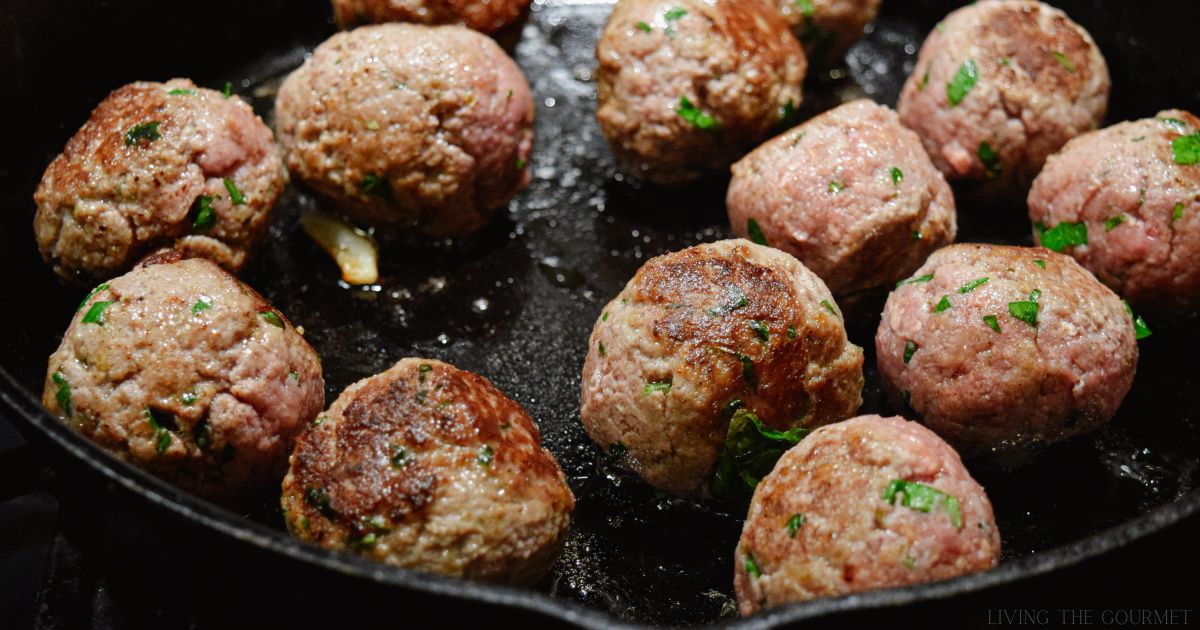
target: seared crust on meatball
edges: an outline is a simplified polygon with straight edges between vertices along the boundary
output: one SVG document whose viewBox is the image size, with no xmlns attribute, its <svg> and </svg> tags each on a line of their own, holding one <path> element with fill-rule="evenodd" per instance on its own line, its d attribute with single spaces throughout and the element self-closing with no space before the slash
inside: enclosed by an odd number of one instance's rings
<svg viewBox="0 0 1200 630">
<path fill-rule="evenodd" d="M 932 429 L 965 454 L 1000 453 L 1026 450 L 1087 432 L 1110 420 L 1132 385 L 1138 354 L 1132 319 L 1120 299 L 1068 256 L 1038 248 L 970 244 L 949 246 L 934 253 L 915 275 L 888 297 L 876 338 L 877 359 L 884 383 L 896 404 L 906 404 Z"/>
<path fill-rule="evenodd" d="M 1062 223 L 1085 223 L 1088 242 L 1064 250 L 1140 310 L 1162 318 L 1177 317 L 1200 310 L 1200 179 L 1200 164 L 1180 162 L 1174 147 L 1200 131 L 1200 118 L 1186 111 L 1168 110 L 1148 119 L 1119 124 L 1075 138 L 1049 160 L 1035 181 L 1028 198 L 1029 218 L 1049 229 Z M 1182 162 L 1195 161 L 1183 155 Z M 1035 239 L 1042 236 L 1035 228 Z"/>
<path fill-rule="evenodd" d="M 654 486 L 679 494 L 703 494 L 723 446 L 730 420 L 727 410 L 736 399 L 771 429 L 818 426 L 846 418 L 861 404 L 863 350 L 848 341 L 839 310 L 821 280 L 788 254 L 740 239 L 696 246 L 649 260 L 595 322 L 583 371 L 581 419 L 591 438 Z"/>
<path fill-rule="evenodd" d="M 276 99 L 276 120 L 288 167 L 302 182 L 333 200 L 345 214 L 368 223 L 405 225 L 432 236 L 465 235 L 481 229 L 495 212 L 531 180 L 526 167 L 532 147 L 534 111 L 528 84 L 514 61 L 490 38 L 464 27 L 385 24 L 338 33 L 317 47 L 310 59 L 283 82 Z"/>
<path fill-rule="evenodd" d="M 865 27 L 874 20 L 882 0 L 777 0 L 780 11 L 790 23 L 792 31 L 802 44 L 809 59 L 814 65 L 834 63 L 842 58 L 851 46 L 862 37 Z"/>
<path fill-rule="evenodd" d="M 42 256 L 60 277 L 82 283 L 109 278 L 130 269 L 144 255 L 161 248 L 172 248 L 188 257 L 205 257 L 236 273 L 269 224 L 270 211 L 286 184 L 286 174 L 270 130 L 243 100 L 199 87 L 184 78 L 165 83 L 137 82 L 117 89 L 96 107 L 88 120 L 46 170 L 34 196 L 37 208 L 33 227 Z"/>
<path fill-rule="evenodd" d="M 540 434 L 526 411 L 480 376 L 437 361 L 409 358 L 382 373 L 352 384 L 298 441 L 283 488 L 282 504 L 288 529 L 294 536 L 330 548 L 352 550 L 374 559 L 406 568 L 491 582 L 526 583 L 536 581 L 559 555 L 575 500 L 554 457 L 540 445 Z"/>
<path fill-rule="evenodd" d="M 721 171 L 778 127 L 784 114 L 801 103 L 801 86 L 807 65 L 803 51 L 779 13 L 765 0 L 621 0 L 615 7 L 597 44 L 598 72 L 598 120 L 621 168 L 631 175 L 668 185 L 690 182 L 707 173 Z"/>
<path fill-rule="evenodd" d="M 885 418 L 866 415 L 820 428 L 784 454 L 772 472 L 757 486 L 735 555 L 735 587 L 741 615 L 751 615 L 765 608 L 821 597 L 941 580 L 989 569 L 999 561 L 1001 543 L 989 499 L 951 447 L 926 428 L 899 417 Z"/>
<path fill-rule="evenodd" d="M 903 88 L 898 107 L 902 122 L 920 135 L 935 165 L 950 179 L 996 180 L 1027 185 L 1048 157 L 1075 135 L 1097 128 L 1105 114 L 1110 84 L 1107 66 L 1090 34 L 1060 11 L 1040 2 L 1024 0 L 984 0 L 952 12 L 925 40 L 914 71 Z"/>
<path fill-rule="evenodd" d="M 457 24 L 485 33 L 491 33 L 516 21 L 529 7 L 530 0 L 490 0 L 485 2 L 478 0 L 332 0 L 334 15 L 339 27 L 351 28 L 357 25 L 395 21 L 429 24 Z"/>
<path fill-rule="evenodd" d="M 836 296 L 893 284 L 915 270 L 934 249 L 953 241 L 957 229 L 953 194 L 941 173 L 932 165 L 917 135 L 901 126 L 895 112 L 865 99 L 835 108 L 762 145 L 734 165 L 726 203 L 734 232 L 741 237 L 753 237 L 751 226 L 756 226 L 768 244 L 792 254 L 823 279 Z"/>
<path fill-rule="evenodd" d="M 186 490 L 226 504 L 238 505 L 279 482 L 296 434 L 321 411 L 324 401 L 324 384 L 319 357 L 284 316 L 254 291 L 206 259 L 182 259 L 175 253 L 152 257 L 130 272 L 100 285 L 80 306 L 58 349 L 49 358 L 42 402 L 48 410 L 110 452 Z"/>
</svg>

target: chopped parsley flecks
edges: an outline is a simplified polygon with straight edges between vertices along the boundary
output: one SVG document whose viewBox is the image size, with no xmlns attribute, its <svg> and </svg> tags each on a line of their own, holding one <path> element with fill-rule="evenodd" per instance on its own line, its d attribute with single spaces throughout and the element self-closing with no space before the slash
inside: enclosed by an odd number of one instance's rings
<svg viewBox="0 0 1200 630">
<path fill-rule="evenodd" d="M 794 326 L 789 325 L 786 330 L 786 335 L 788 339 L 795 339 L 797 336 L 797 332 Z"/>
<path fill-rule="evenodd" d="M 113 303 L 110 301 L 97 301 L 91 306 L 82 319 L 82 323 L 91 323 L 102 326 L 106 324 L 105 315 L 105 310 Z"/>
<path fill-rule="evenodd" d="M 666 11 L 663 16 L 666 21 L 676 21 L 687 15 L 687 10 L 681 7 L 675 7 Z"/>
<path fill-rule="evenodd" d="M 702 111 L 685 96 L 681 96 L 679 104 L 676 110 L 677 115 L 684 120 L 692 124 L 694 127 L 703 131 L 717 131 L 721 128 L 719 122 L 712 116 Z"/>
<path fill-rule="evenodd" d="M 229 99 L 232 95 L 232 81 L 226 81 L 222 91 L 224 98 Z"/>
<path fill-rule="evenodd" d="M 299 383 L 299 373 L 294 370 L 289 372 L 289 378 L 295 382 Z"/>
<path fill-rule="evenodd" d="M 1046 267 L 1046 264 L 1044 260 L 1040 259 L 1034 259 L 1033 263 L 1043 269 L 1047 268 Z"/>
<path fill-rule="evenodd" d="M 1066 248 L 1088 244 L 1088 235 L 1086 223 L 1082 222 L 1066 222 L 1060 223 L 1051 228 L 1047 228 L 1042 222 L 1036 222 L 1035 227 L 1041 245 L 1052 251 L 1060 252 Z"/>
<path fill-rule="evenodd" d="M 525 158 L 518 154 L 515 159 L 515 166 L 517 170 L 522 170 L 526 168 L 527 164 Z"/>
<path fill-rule="evenodd" d="M 750 327 L 762 342 L 768 342 L 770 335 L 768 326 L 765 322 L 758 320 L 752 320 L 748 323 Z"/>
<path fill-rule="evenodd" d="M 985 315 L 982 319 L 987 326 L 999 334 L 1001 332 L 1001 328 L 998 319 L 996 315 Z"/>
<path fill-rule="evenodd" d="M 494 449 L 489 445 L 485 444 L 481 448 L 477 457 L 478 464 L 485 467 L 489 466 L 494 460 Z"/>
<path fill-rule="evenodd" d="M 647 23 L 643 21 L 639 21 L 635 25 L 637 29 L 645 33 L 649 33 L 653 30 L 651 26 Z"/>
<path fill-rule="evenodd" d="M 1173 208 L 1171 218 L 1169 223 L 1173 225 L 1177 221 L 1182 218 L 1184 213 L 1185 207 L 1182 202 L 1177 202 Z"/>
<path fill-rule="evenodd" d="M 607 321 L 610 314 L 606 311 L 602 313 L 601 321 Z"/>
<path fill-rule="evenodd" d="M 55 400 L 59 407 L 63 411 L 67 418 L 73 418 L 73 410 L 71 393 L 71 389 L 69 383 L 60 371 L 55 371 L 51 377 L 52 381 L 57 385 L 57 389 L 55 393 Z"/>
<path fill-rule="evenodd" d="M 905 344 L 903 355 L 903 360 L 904 364 L 908 364 L 919 347 L 914 341 L 908 340 Z"/>
<path fill-rule="evenodd" d="M 917 242 L 923 239 L 923 234 L 920 230 L 914 229 L 911 234 L 911 239 L 913 242 Z"/>
<path fill-rule="evenodd" d="M 1025 322 L 1035 328 L 1038 326 L 1038 315 L 1039 307 L 1038 300 L 1041 294 L 1039 290 L 1035 289 L 1030 295 L 1029 300 L 1023 301 L 1010 302 L 1008 306 L 1010 314 L 1015 318 Z"/>
<path fill-rule="evenodd" d="M 887 504 L 895 505 L 897 495 L 902 495 L 900 502 L 904 507 L 928 513 L 935 509 L 939 509 L 947 514 L 954 526 L 961 529 L 963 525 L 963 521 L 959 502 L 957 498 L 930 486 L 920 483 L 896 479 L 889 484 L 883 494 L 883 499 Z"/>
<path fill-rule="evenodd" d="M 644 395 L 650 395 L 656 392 L 661 392 L 665 394 L 669 392 L 672 386 L 672 382 L 669 380 L 664 380 L 660 381 L 647 381 L 643 388 Z"/>
<path fill-rule="evenodd" d="M 1172 147 L 1175 163 L 1182 165 L 1194 165 L 1200 162 L 1200 132 L 1189 135 L 1180 136 L 1172 140 Z"/>
<path fill-rule="evenodd" d="M 148 121 L 132 126 L 125 134 L 124 139 L 126 147 L 141 143 L 144 141 L 148 143 L 162 138 L 159 129 L 160 121 Z"/>
<path fill-rule="evenodd" d="M 813 16 L 815 12 L 815 7 L 812 0 L 795 0 L 797 7 L 802 15 L 807 16 Z"/>
<path fill-rule="evenodd" d="M 267 310 L 259 313 L 259 317 L 263 319 L 268 324 L 280 328 L 285 328 L 284 322 L 278 312 L 274 310 Z"/>
<path fill-rule="evenodd" d="M 212 205 L 213 197 L 205 195 L 199 195 L 193 204 L 191 209 L 192 223 L 193 228 L 198 231 L 206 231 L 212 228 L 216 222 L 216 214 Z"/>
<path fill-rule="evenodd" d="M 1152 332 L 1149 328 L 1142 316 L 1134 314 L 1131 306 L 1128 301 L 1123 301 L 1133 323 L 1135 332 L 1135 338 L 1138 340 L 1151 336 Z"/>
<path fill-rule="evenodd" d="M 841 182 L 835 181 L 828 182 L 828 192 L 837 194 L 845 188 L 845 184 Z"/>
<path fill-rule="evenodd" d="M 925 274 L 925 275 L 908 278 L 897 283 L 896 287 L 898 288 L 905 285 L 930 282 L 934 277 L 934 273 Z"/>
<path fill-rule="evenodd" d="M 751 241 L 757 244 L 766 246 L 768 243 L 766 238 L 757 222 L 754 218 L 749 218 L 747 221 L 747 233 Z"/>
<path fill-rule="evenodd" d="M 761 570 L 751 552 L 747 552 L 744 565 L 745 570 L 747 574 L 754 578 L 758 578 L 761 577 Z"/>
<path fill-rule="evenodd" d="M 733 409 L 724 445 L 711 481 L 711 489 L 714 496 L 722 500 L 731 501 L 748 497 L 762 478 L 772 470 L 780 456 L 807 435 L 808 430 L 801 427 L 793 427 L 783 432 L 765 427 L 756 414 L 747 409 L 734 407 L 735 403 L 740 406 L 741 401 L 733 401 L 726 408 L 726 413 Z"/>
<path fill-rule="evenodd" d="M 212 439 L 211 434 L 211 429 L 207 419 L 201 419 L 192 429 L 193 439 L 198 447 L 202 449 L 207 449 L 211 444 Z"/>
<path fill-rule="evenodd" d="M 93 289 L 81 302 L 77 308 L 77 312 L 81 310 L 99 293 L 109 288 L 108 283 L 102 283 Z"/>
<path fill-rule="evenodd" d="M 1073 62 L 1068 57 L 1066 54 L 1060 51 L 1053 51 L 1052 55 L 1058 63 L 1061 66 L 1070 73 L 1076 72 L 1076 68 Z"/>
<path fill-rule="evenodd" d="M 1125 222 L 1126 218 L 1125 215 L 1121 214 L 1108 218 L 1105 222 L 1105 231 L 1109 232 L 1119 225 Z"/>
<path fill-rule="evenodd" d="M 890 168 L 890 174 L 892 181 L 895 186 L 899 186 L 903 182 L 904 176 L 903 171 L 899 168 L 894 166 Z"/>
<path fill-rule="evenodd" d="M 952 79 L 947 84 L 947 97 L 951 107 L 959 105 L 976 84 L 978 80 L 978 68 L 976 62 L 971 59 L 967 59 L 960 67 Z"/>
<path fill-rule="evenodd" d="M 1002 172 L 997 153 L 987 141 L 982 141 L 979 146 L 977 152 L 977 156 L 985 167 L 988 179 L 996 179 Z"/>
<path fill-rule="evenodd" d="M 412 462 L 412 457 L 410 451 L 406 448 L 400 445 L 392 445 L 392 451 L 389 460 L 392 467 L 398 469 L 403 467 Z"/>
<path fill-rule="evenodd" d="M 186 406 L 189 406 L 193 404 L 198 400 L 198 395 L 194 392 L 184 392 L 180 397 L 181 403 Z"/>
<path fill-rule="evenodd" d="M 168 94 L 171 95 L 186 95 L 193 96 L 197 94 L 196 90 L 177 88 L 169 91 Z"/>
<path fill-rule="evenodd" d="M 797 110 L 793 100 L 789 98 L 779 109 L 779 118 L 781 126 L 789 126 L 795 119 L 797 114 Z"/>
<path fill-rule="evenodd" d="M 364 176 L 363 180 L 359 182 L 358 189 L 362 192 L 386 200 L 392 199 L 393 195 L 392 189 L 389 181 L 378 174 L 372 173 Z"/>
<path fill-rule="evenodd" d="M 950 309 L 952 305 L 949 299 L 949 295 L 943 295 L 939 301 L 934 308 L 934 313 L 940 313 Z"/>
<path fill-rule="evenodd" d="M 1178 133 L 1183 134 L 1188 131 L 1188 125 L 1181 120 L 1169 117 L 1158 119 L 1165 125 Z"/>
<path fill-rule="evenodd" d="M 831 302 L 827 299 L 823 299 L 820 303 L 825 309 L 835 316 L 841 318 L 840 314 Z"/>
<path fill-rule="evenodd" d="M 598 342 L 598 354 L 601 358 L 602 357 L 606 356 L 606 349 L 603 343 L 604 342 Z"/>
<path fill-rule="evenodd" d="M 424 363 L 419 365 L 418 370 L 419 373 L 418 378 L 419 383 L 424 383 L 426 379 L 426 375 L 431 372 L 433 368 L 431 364 L 426 364 Z"/>
<path fill-rule="evenodd" d="M 223 181 L 224 186 L 230 195 L 230 199 L 233 205 L 244 205 L 246 201 L 246 197 L 244 195 L 238 188 L 233 180 L 229 178 L 224 178 Z"/>
<path fill-rule="evenodd" d="M 786 521 L 785 525 L 791 538 L 795 538 L 798 531 L 804 524 L 807 518 L 803 514 L 795 513 Z"/>
<path fill-rule="evenodd" d="M 203 311 L 212 308 L 212 299 L 206 296 L 200 296 L 191 308 L 191 314 L 196 315 Z"/>
<path fill-rule="evenodd" d="M 146 407 L 145 414 L 148 422 L 155 432 L 154 439 L 157 453 L 161 454 L 165 452 L 170 445 L 171 441 L 171 435 L 166 425 L 168 421 L 165 419 L 160 421 L 152 408 Z"/>
<path fill-rule="evenodd" d="M 306 503 L 328 518 L 336 518 L 337 512 L 332 506 L 331 500 L 328 494 L 323 488 L 310 487 L 305 490 L 304 499 Z"/>
<path fill-rule="evenodd" d="M 966 283 L 958 288 L 957 291 L 960 294 L 965 294 L 970 292 L 989 281 L 989 277 L 982 277 Z"/>
<path fill-rule="evenodd" d="M 723 316 L 728 314 L 737 309 L 742 308 L 748 305 L 748 299 L 742 291 L 737 285 L 730 285 L 729 295 L 730 301 L 723 305 L 708 309 L 709 314 L 715 316 Z"/>
<path fill-rule="evenodd" d="M 929 80 L 929 71 L 930 70 L 926 69 L 923 74 L 922 78 L 917 86 L 918 91 L 923 91 L 927 87 Z"/>
</svg>

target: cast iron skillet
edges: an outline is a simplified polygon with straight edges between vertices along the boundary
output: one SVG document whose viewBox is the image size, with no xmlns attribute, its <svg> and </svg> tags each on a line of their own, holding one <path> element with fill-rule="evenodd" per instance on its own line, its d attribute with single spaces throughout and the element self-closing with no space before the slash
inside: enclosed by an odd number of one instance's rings
<svg viewBox="0 0 1200 630">
<path fill-rule="evenodd" d="M 8 142 L 0 161 L 0 191 L 7 205 L 0 240 L 6 279 L 0 285 L 8 342 L 0 362 L 0 398 L 24 432 L 55 462 L 88 509 L 123 538 L 148 571 L 163 571 L 172 597 L 185 590 L 203 594 L 211 574 L 234 586 L 196 615 L 247 605 L 270 620 L 312 621 L 367 613 L 406 621 L 435 611 L 444 619 L 479 614 L 559 619 L 594 627 L 618 623 L 692 625 L 731 618 L 732 553 L 743 515 L 663 495 L 609 467 L 578 424 L 579 377 L 588 333 L 601 307 L 649 256 L 728 236 L 721 178 L 676 194 L 622 182 L 594 121 L 593 44 L 610 7 L 569 1 L 536 5 L 514 51 L 533 86 L 538 109 L 533 183 L 486 232 L 468 241 L 431 243 L 406 238 L 385 243 L 380 286 L 363 288 L 340 286 L 334 265 L 296 228 L 297 212 L 316 201 L 293 187 L 280 203 L 269 239 L 243 277 L 298 323 L 324 360 L 329 402 L 352 381 L 383 370 L 404 355 L 436 357 L 485 375 L 532 413 L 579 499 L 565 553 L 551 574 L 533 591 L 487 586 L 406 572 L 293 542 L 284 532 L 272 501 L 250 515 L 237 515 L 186 495 L 104 454 L 42 411 L 38 402 L 47 360 L 85 289 L 60 286 L 38 257 L 30 227 L 33 191 L 44 167 L 108 91 L 131 80 L 188 76 L 212 87 L 228 81 L 269 120 L 274 84 L 332 31 L 325 1 L 243 3 L 221 0 L 193 6 L 135 0 L 100 6 L 29 0 L 16 3 L 0 27 Z M 1095 434 L 1052 448 L 1015 471 L 972 461 L 972 472 L 989 490 L 1004 538 L 1005 561 L 991 572 L 941 583 L 877 592 L 779 609 L 734 625 L 760 628 L 847 611 L 876 611 L 907 604 L 910 610 L 1066 567 L 1176 522 L 1200 509 L 1194 473 L 1200 460 L 1196 410 L 1200 395 L 1190 355 L 1198 346 L 1195 325 L 1183 324 L 1142 341 L 1138 378 L 1116 421 Z M 1200 111 L 1200 68 L 1191 62 L 1189 25 L 1200 19 L 1200 3 L 1093 2 L 1058 3 L 1097 37 L 1114 75 L 1109 121 L 1147 116 L 1171 106 Z M 873 34 L 851 52 L 844 70 L 809 77 L 804 118 L 860 94 L 892 105 L 923 37 L 956 2 L 890 0 Z M 1030 242 L 1023 208 L 960 202 L 960 241 Z M 875 296 L 848 317 L 850 337 L 868 353 L 864 412 L 892 413 L 880 390 L 871 349 L 882 296 Z"/>
</svg>

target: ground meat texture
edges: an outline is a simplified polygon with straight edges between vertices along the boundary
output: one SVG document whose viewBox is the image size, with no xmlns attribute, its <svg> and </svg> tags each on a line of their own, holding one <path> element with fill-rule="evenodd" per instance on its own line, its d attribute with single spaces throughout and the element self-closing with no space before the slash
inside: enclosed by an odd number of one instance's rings
<svg viewBox="0 0 1200 630">
<path fill-rule="evenodd" d="M 999 185 L 1028 185 L 1048 157 L 1076 135 L 1097 128 L 1105 114 L 1110 83 L 1107 65 L 1089 34 L 1060 11 L 1042 3 L 1019 0 L 983 0 L 951 13 L 925 40 L 913 72 L 902 90 L 898 107 L 902 122 L 920 135 L 935 165 L 951 179 L 996 180 Z"/>
<path fill-rule="evenodd" d="M 622 169 L 633 176 L 668 185 L 691 182 L 706 174 L 725 170 L 734 160 L 765 139 L 801 104 L 801 85 L 808 64 L 798 41 L 790 34 L 786 20 L 765 0 L 621 0 L 615 7 L 597 44 L 598 70 L 598 121 Z"/>
<path fill-rule="evenodd" d="M 182 259 L 175 253 L 152 257 L 126 274 L 101 284 L 81 303 L 58 349 L 50 356 L 42 403 L 48 410 L 110 452 L 186 490 L 231 506 L 241 505 L 279 483 L 296 434 L 321 411 L 325 399 L 320 358 L 282 314 L 251 289 L 206 259 Z"/>
<path fill-rule="evenodd" d="M 777 0 L 780 11 L 788 21 L 794 34 L 801 42 L 810 61 L 815 65 L 825 65 L 839 62 L 851 46 L 863 35 L 865 27 L 874 20 L 882 0 Z"/>
<path fill-rule="evenodd" d="M 485 2 L 477 0 L 332 0 L 335 19 L 340 27 L 349 28 L 362 24 L 397 21 L 430 24 L 457 24 L 485 33 L 492 33 L 516 21 L 529 8 L 530 0 L 492 0 Z"/>
<path fill-rule="evenodd" d="M 767 428 L 814 427 L 850 417 L 861 404 L 863 350 L 848 342 L 838 306 L 821 280 L 790 255 L 743 240 L 731 240 L 697 246 L 649 260 L 602 313 L 591 334 L 582 379 L 581 420 L 591 438 L 620 462 L 656 487 L 680 494 L 705 494 L 725 442 L 733 400 L 758 416 Z"/>
<path fill-rule="evenodd" d="M 883 381 L 898 408 L 908 409 L 964 454 L 1023 452 L 1091 430 L 1111 419 L 1132 384 L 1138 356 L 1133 322 L 1120 298 L 1069 257 L 1045 249 L 974 244 L 949 246 L 940 250 L 888 297 L 876 338 L 877 358 Z"/>
<path fill-rule="evenodd" d="M 735 555 L 735 589 L 741 613 L 749 616 L 765 608 L 811 599 L 940 580 L 989 569 L 999 561 L 1001 543 L 989 499 L 981 486 L 974 481 L 954 450 L 928 429 L 899 417 L 887 418 L 869 415 L 820 428 L 788 451 L 756 489 Z"/>
<path fill-rule="evenodd" d="M 389 370 L 349 386 L 317 421 L 301 435 L 283 486 L 282 504 L 288 529 L 295 537 L 330 548 L 348 550 L 401 567 L 483 581 L 527 584 L 536 581 L 556 558 L 565 539 L 574 498 L 554 457 L 540 446 L 540 434 L 527 412 L 480 376 L 437 361 L 411 358 L 402 360 Z"/>
<path fill-rule="evenodd" d="M 915 134 L 901 126 L 894 111 L 863 99 L 837 107 L 762 145 L 734 165 L 726 203 L 735 235 L 760 239 L 795 256 L 822 279 L 837 296 L 864 290 L 893 285 L 916 269 L 934 249 L 953 241 L 956 230 L 955 206 L 952 192 L 940 172 L 933 166 Z"/>
<path fill-rule="evenodd" d="M 407 226 L 434 237 L 462 235 L 477 231 L 531 179 L 526 167 L 532 147 L 533 106 L 527 81 L 513 60 L 490 38 L 463 27 L 384 24 L 337 34 L 318 46 L 309 59 L 283 82 L 276 99 L 276 120 L 288 167 L 301 181 L 333 201 L 348 216 L 369 223 Z"/>
<path fill-rule="evenodd" d="M 1086 242 L 1063 249 L 1138 309 L 1158 318 L 1171 319 L 1200 310 L 1200 203 L 1200 165 L 1187 147 L 1200 144 L 1200 118 L 1182 110 L 1168 110 L 1148 119 L 1123 123 L 1075 138 L 1049 160 L 1035 181 L 1028 199 L 1029 215 L 1034 224 L 1050 230 L 1064 223 L 1086 225 Z M 1034 237 L 1045 244 L 1037 228 Z"/>
<path fill-rule="evenodd" d="M 41 255 L 60 277 L 83 283 L 106 279 L 129 270 L 144 255 L 161 248 L 172 248 L 188 256 L 209 258 L 232 272 L 241 268 L 269 223 L 270 212 L 286 183 L 286 174 L 270 130 L 242 99 L 199 87 L 184 78 L 164 83 L 138 82 L 119 88 L 100 103 L 63 151 L 47 168 L 33 198 L 38 206 L 33 226 Z"/>
</svg>

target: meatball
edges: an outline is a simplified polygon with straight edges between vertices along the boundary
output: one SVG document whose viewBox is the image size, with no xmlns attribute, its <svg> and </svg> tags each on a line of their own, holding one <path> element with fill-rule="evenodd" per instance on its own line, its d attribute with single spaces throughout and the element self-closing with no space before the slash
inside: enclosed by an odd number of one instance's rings
<svg viewBox="0 0 1200 630">
<path fill-rule="evenodd" d="M 1200 309 L 1200 204 L 1200 162 L 1189 148 L 1199 142 L 1200 118 L 1185 111 L 1169 110 L 1149 119 L 1123 123 L 1075 138 L 1049 160 L 1035 181 L 1028 199 L 1029 215 L 1036 227 L 1035 236 L 1041 244 L 1065 250 L 1107 285 L 1133 303 L 1140 310 L 1165 317 L 1185 315 Z M 1063 232 L 1082 231 L 1086 238 L 1063 238 Z"/>
<path fill-rule="evenodd" d="M 603 312 L 592 331 L 582 377 L 581 420 L 591 439 L 655 487 L 683 495 L 708 494 L 708 483 L 725 446 L 732 410 L 740 408 L 755 415 L 765 428 L 777 430 L 818 426 L 850 417 L 861 404 L 863 350 L 848 341 L 840 312 L 825 284 L 789 254 L 742 240 L 730 240 L 697 246 L 650 259 Z"/>
<path fill-rule="evenodd" d="M 147 253 L 170 247 L 188 257 L 205 257 L 236 273 L 268 227 L 270 212 L 286 183 L 286 173 L 269 129 L 240 98 L 197 87 L 187 79 L 175 79 L 165 83 L 137 82 L 117 89 L 105 99 L 47 168 L 34 195 L 37 209 L 33 227 L 42 257 L 60 277 L 82 283 L 110 278 L 128 270 Z"/>
<path fill-rule="evenodd" d="M 1017 453 L 1089 431 L 1111 419 L 1132 384 L 1138 357 L 1133 321 L 1120 299 L 1068 256 L 1037 248 L 971 244 L 949 246 L 934 253 L 926 263 L 888 297 L 876 338 L 879 369 L 894 402 L 907 404 L 931 428 L 964 454 Z"/>
<path fill-rule="evenodd" d="M 741 613 L 749 616 L 764 608 L 817 598 L 946 579 L 991 568 L 999 561 L 1001 543 L 989 499 L 953 449 L 928 429 L 899 417 L 883 418 L 869 414 L 820 428 L 784 454 L 776 466 L 756 489 L 735 555 L 735 589 Z"/>
<path fill-rule="evenodd" d="M 955 204 L 951 190 L 940 172 L 932 165 L 917 136 L 900 125 L 897 115 L 891 109 L 861 99 L 835 108 L 760 146 L 734 165 L 726 204 L 735 234 L 759 240 L 790 253 L 821 277 L 836 296 L 894 284 L 917 268 L 934 249 L 953 241 L 956 230 Z"/>
<path fill-rule="evenodd" d="M 597 44 L 598 70 L 598 120 L 620 167 L 630 175 L 665 185 L 683 184 L 725 169 L 742 154 L 768 137 L 801 103 L 801 87 L 807 63 L 799 43 L 790 33 L 785 19 L 765 0 L 621 0 L 615 7 Z"/>
<path fill-rule="evenodd" d="M 98 286 L 81 304 L 57 349 L 49 358 L 42 402 L 48 410 L 110 452 L 190 492 L 229 505 L 242 505 L 281 479 L 296 434 L 321 411 L 324 403 L 324 384 L 319 357 L 284 316 L 259 295 L 207 259 L 183 259 L 173 252 L 152 257 L 126 274 Z"/>
<path fill-rule="evenodd" d="M 276 100 L 276 120 L 288 167 L 304 183 L 333 201 L 347 216 L 369 223 L 402 225 L 436 237 L 470 234 L 482 228 L 494 213 L 531 180 L 526 167 L 532 147 L 533 106 L 528 84 L 518 66 L 491 38 L 463 27 L 384 24 L 338 33 L 317 47 L 310 58 L 283 82 Z"/>
<path fill-rule="evenodd" d="M 903 87 L 898 106 L 901 122 L 918 133 L 936 166 L 951 179 L 995 180 L 997 186 L 1026 186 L 1048 157 L 1075 135 L 1097 128 L 1105 114 L 1110 84 L 1107 66 L 1090 34 L 1060 11 L 1042 3 L 1023 0 L 984 0 L 952 12 L 924 41 L 914 71 Z"/>
<path fill-rule="evenodd" d="M 564 542 L 574 498 L 554 457 L 540 445 L 540 434 L 527 412 L 480 376 L 434 360 L 408 358 L 386 371 L 351 385 L 299 438 L 283 488 L 282 504 L 287 527 L 294 536 L 329 548 L 351 550 L 373 559 L 411 569 L 492 582 L 525 583 L 536 581 L 556 558 Z"/>
<path fill-rule="evenodd" d="M 882 0 L 777 0 L 779 8 L 791 26 L 792 31 L 801 42 L 811 62 L 824 65 L 838 62 L 856 41 L 862 37 L 865 27 L 874 20 Z"/>
<path fill-rule="evenodd" d="M 529 8 L 530 0 L 492 0 L 485 2 L 477 0 L 405 0 L 401 2 L 394 0 L 332 0 L 334 15 L 338 25 L 344 28 L 350 28 L 360 24 L 396 21 L 430 24 L 458 24 L 485 33 L 492 33 L 516 21 Z"/>
</svg>

